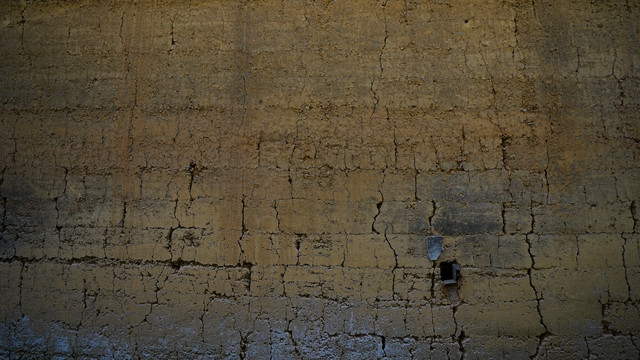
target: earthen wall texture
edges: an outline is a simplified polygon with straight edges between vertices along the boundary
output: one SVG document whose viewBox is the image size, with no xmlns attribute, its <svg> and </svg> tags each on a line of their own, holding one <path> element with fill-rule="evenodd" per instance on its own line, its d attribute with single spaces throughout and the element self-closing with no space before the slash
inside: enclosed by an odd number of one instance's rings
<svg viewBox="0 0 640 360">
<path fill-rule="evenodd" d="M 1 1 L 0 6 L 0 214 L 0 358 L 21 358 L 418 359 L 638 359 L 640 346 L 640 78 L 640 4 L 636 1 L 447 1 L 86 1 Z M 455 259 L 462 268 L 456 303 L 443 290 L 439 263 Z M 437 261 L 427 259 L 426 235 L 442 234 L 444 250 Z"/>
</svg>

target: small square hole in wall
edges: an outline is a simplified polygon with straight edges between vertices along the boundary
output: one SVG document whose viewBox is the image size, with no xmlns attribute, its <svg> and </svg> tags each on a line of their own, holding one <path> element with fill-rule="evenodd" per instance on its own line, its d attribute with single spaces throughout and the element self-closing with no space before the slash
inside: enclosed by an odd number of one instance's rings
<svg viewBox="0 0 640 360">
<path fill-rule="evenodd" d="M 440 263 L 440 271 L 441 279 L 445 285 L 450 284 L 456 284 L 460 277 L 460 265 L 455 262 L 457 261 L 444 261 Z"/>
</svg>

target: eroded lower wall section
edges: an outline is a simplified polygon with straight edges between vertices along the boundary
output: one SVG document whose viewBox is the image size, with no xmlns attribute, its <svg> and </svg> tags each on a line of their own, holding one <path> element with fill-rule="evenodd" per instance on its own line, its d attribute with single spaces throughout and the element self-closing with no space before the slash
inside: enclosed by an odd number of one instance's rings
<svg viewBox="0 0 640 360">
<path fill-rule="evenodd" d="M 336 359 L 637 358 L 640 353 L 640 154 L 638 106 L 638 6 L 632 2 L 399 2 L 187 2 L 9 1 L 1 3 L 0 106 L 1 205 L 0 279 L 0 358 L 109 358 Z M 440 263 L 455 260 L 462 272 L 453 297 L 441 279 Z M 426 236 L 441 234 L 444 249 L 437 260 L 429 261 Z"/>
</svg>

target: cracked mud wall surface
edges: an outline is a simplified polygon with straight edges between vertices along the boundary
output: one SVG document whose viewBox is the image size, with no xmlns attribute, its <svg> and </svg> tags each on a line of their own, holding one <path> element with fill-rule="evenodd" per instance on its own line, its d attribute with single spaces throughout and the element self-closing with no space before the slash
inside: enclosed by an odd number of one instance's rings
<svg viewBox="0 0 640 360">
<path fill-rule="evenodd" d="M 0 157 L 0 301 L 0 358 L 97 358 L 334 359 L 638 358 L 640 345 L 640 132 L 639 127 L 640 7 L 636 1 L 340 1 L 328 2 L 146 1 L 3 1 L 0 5 Z M 452 304 L 441 285 L 439 262 L 448 260 L 460 263 L 459 303 Z M 442 234 L 444 250 L 435 263 L 427 258 L 426 236 Z"/>
</svg>

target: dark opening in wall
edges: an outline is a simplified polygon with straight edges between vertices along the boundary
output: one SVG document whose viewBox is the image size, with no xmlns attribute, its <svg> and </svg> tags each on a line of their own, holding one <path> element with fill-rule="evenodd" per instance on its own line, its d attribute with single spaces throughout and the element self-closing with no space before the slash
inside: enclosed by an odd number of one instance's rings
<svg viewBox="0 0 640 360">
<path fill-rule="evenodd" d="M 449 284 L 453 284 L 457 283 L 457 282 L 460 277 L 460 265 L 455 261 L 444 261 L 440 263 L 440 271 L 441 279 L 445 285 Z"/>
</svg>

